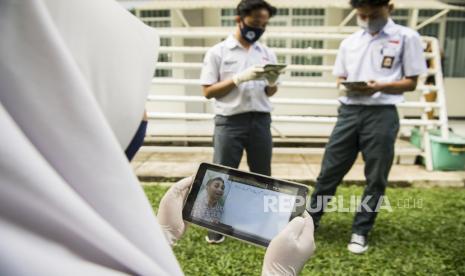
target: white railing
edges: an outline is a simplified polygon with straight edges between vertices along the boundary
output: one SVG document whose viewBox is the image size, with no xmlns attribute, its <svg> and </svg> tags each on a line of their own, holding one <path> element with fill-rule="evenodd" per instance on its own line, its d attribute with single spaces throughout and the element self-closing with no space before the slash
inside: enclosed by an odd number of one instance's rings
<svg viewBox="0 0 465 276">
<path fill-rule="evenodd" d="M 300 49 L 293 48 L 272 48 L 273 52 L 278 55 L 287 54 L 303 55 L 316 56 L 334 56 L 338 53 L 338 49 L 329 49 L 299 48 Z M 159 48 L 159 53 L 172 53 L 195 54 L 205 54 L 210 47 L 178 47 L 172 46 L 174 47 L 168 47 L 164 46 Z M 434 55 L 431 53 L 425 53 L 425 58 L 429 59 L 433 59 Z"/>
<path fill-rule="evenodd" d="M 288 65 L 283 71 L 290 71 L 311 72 L 330 72 L 333 70 L 333 66 L 323 65 Z M 184 63 L 162 62 L 157 63 L 157 68 L 160 69 L 202 69 L 202 63 Z M 431 76 L 435 75 L 436 71 L 434 70 L 428 70 L 428 75 Z M 335 84 L 331 81 L 331 87 L 329 88 L 334 88 Z M 200 84 L 199 83 L 191 83 L 194 84 Z M 304 53 L 300 53 L 301 56 Z M 306 85 L 309 82 L 305 82 Z"/>
<path fill-rule="evenodd" d="M 422 109 L 421 119 L 401 119 L 401 126 L 418 126 L 422 128 L 425 137 L 423 154 L 426 159 L 427 168 L 432 169 L 432 162 L 430 157 L 429 138 L 426 129 L 439 127 L 444 138 L 448 136 L 448 123 L 440 53 L 438 39 L 430 37 L 423 37 L 424 41 L 431 45 L 431 53 L 425 53 L 425 59 L 434 63 L 435 67 L 429 69 L 428 76 L 435 76 L 435 85 L 418 84 L 417 90 L 423 93 L 418 101 L 410 101 L 399 104 L 398 107 L 402 109 Z M 318 99 L 309 97 L 303 98 L 287 98 L 273 97 L 270 102 L 277 105 L 314 106 L 338 106 L 339 102 L 334 99 Z M 230 32 L 222 31 L 209 32 L 203 31 L 176 30 L 176 32 L 164 31 L 160 32 L 161 37 L 174 38 L 194 38 L 198 39 L 211 38 L 225 38 Z M 300 33 L 270 33 L 265 38 L 307 39 L 326 40 L 343 40 L 348 34 Z M 149 119 L 212 120 L 215 115 L 202 113 L 149 112 Z M 311 123 L 334 124 L 337 117 L 311 116 L 292 116 L 274 115 L 273 122 Z M 207 103 L 211 101 L 201 96 L 178 96 L 158 93 L 148 97 L 148 101 L 154 102 L 201 103 Z M 310 77 L 308 81 L 281 81 L 281 89 L 292 88 L 310 88 L 333 89 L 337 88 L 335 82 L 316 82 Z M 274 48 L 274 52 L 278 54 L 287 54 L 327 56 L 333 56 L 337 55 L 337 49 L 314 49 Z M 196 79 L 174 78 L 153 78 L 153 85 L 184 86 L 200 86 L 200 81 Z M 185 54 L 203 54 L 210 48 L 206 47 L 184 47 L 186 46 L 160 47 L 160 53 Z M 200 70 L 203 63 L 167 62 L 159 62 L 156 69 Z M 285 71 L 318 72 L 330 72 L 334 66 L 328 65 L 289 65 Z M 437 102 L 426 102 L 423 95 L 433 91 L 437 93 Z M 437 109 L 439 120 L 429 119 L 426 113 Z"/>
<path fill-rule="evenodd" d="M 287 98 L 271 98 L 270 101 L 274 104 L 299 105 L 311 105 L 334 106 L 339 106 L 340 104 L 339 100 L 324 99 L 309 99 Z M 157 102 L 180 102 L 205 103 L 214 102 L 214 100 L 208 99 L 202 96 L 179 96 L 157 95 L 148 95 L 148 101 Z M 441 106 L 437 103 L 427 102 L 405 102 L 397 105 L 398 107 L 405 108 L 420 109 L 427 108 L 438 108 Z"/>
</svg>

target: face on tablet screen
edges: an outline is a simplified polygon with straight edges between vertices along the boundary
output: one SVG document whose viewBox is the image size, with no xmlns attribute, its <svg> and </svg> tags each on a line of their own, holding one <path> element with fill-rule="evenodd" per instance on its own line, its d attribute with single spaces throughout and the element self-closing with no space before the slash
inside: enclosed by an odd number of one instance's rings
<svg viewBox="0 0 465 276">
<path fill-rule="evenodd" d="M 184 218 L 189 221 L 212 230 L 257 244 L 266 246 L 272 238 L 276 236 L 293 217 L 301 213 L 305 206 L 306 187 L 247 173 L 206 164 L 200 168 L 184 209 Z M 302 209 L 295 205 L 303 205 Z"/>
<path fill-rule="evenodd" d="M 191 215 L 195 218 L 206 221 L 212 223 L 220 223 L 223 216 L 225 199 L 225 191 L 227 183 L 223 178 L 219 176 L 215 177 L 208 177 L 206 174 L 200 193 L 198 194 L 193 207 Z"/>
</svg>

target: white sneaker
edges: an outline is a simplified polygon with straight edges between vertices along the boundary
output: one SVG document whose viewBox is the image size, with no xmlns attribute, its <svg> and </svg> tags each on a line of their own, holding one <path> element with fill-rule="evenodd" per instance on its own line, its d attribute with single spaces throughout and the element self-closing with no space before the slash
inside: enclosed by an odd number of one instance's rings
<svg viewBox="0 0 465 276">
<path fill-rule="evenodd" d="M 350 242 L 348 245 L 348 250 L 353 253 L 356 254 L 361 254 L 368 250 L 368 246 L 367 237 L 362 235 L 354 234 L 352 234 Z"/>
<path fill-rule="evenodd" d="M 225 241 L 225 236 L 221 236 L 219 239 L 215 239 L 211 238 L 207 235 L 206 237 L 205 235 L 205 241 L 206 239 L 207 243 L 212 244 L 219 244 Z"/>
</svg>

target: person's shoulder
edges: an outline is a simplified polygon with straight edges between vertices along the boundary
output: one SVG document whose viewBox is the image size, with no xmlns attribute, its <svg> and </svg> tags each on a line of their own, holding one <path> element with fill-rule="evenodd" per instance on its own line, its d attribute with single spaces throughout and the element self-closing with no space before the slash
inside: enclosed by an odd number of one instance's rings
<svg viewBox="0 0 465 276">
<path fill-rule="evenodd" d="M 226 40 L 224 40 L 212 46 L 208 51 L 208 52 L 215 53 L 221 52 L 226 46 Z"/>
<path fill-rule="evenodd" d="M 271 51 L 271 50 L 267 45 L 263 44 L 260 42 L 256 42 L 256 46 L 257 46 L 261 49 L 265 50 L 266 51 Z"/>
<path fill-rule="evenodd" d="M 210 48 L 207 50 L 206 55 L 208 55 L 216 58 L 220 58 L 222 55 L 226 46 L 225 44 L 225 40 L 214 45 Z"/>
<path fill-rule="evenodd" d="M 420 38 L 420 34 L 415 30 L 409 27 L 397 24 L 395 24 L 395 26 L 397 33 L 401 35 L 403 37 L 408 39 L 409 38 Z"/>
<path fill-rule="evenodd" d="M 410 37 L 420 37 L 420 34 L 415 30 L 411 28 L 403 26 L 399 26 L 401 27 L 401 32 L 403 36 Z"/>
<path fill-rule="evenodd" d="M 355 32 L 351 34 L 346 38 L 345 37 L 344 41 L 347 40 L 351 40 L 358 39 L 362 36 L 365 31 L 362 29 L 360 29 Z"/>
<path fill-rule="evenodd" d="M 342 40 L 340 47 L 344 47 L 351 44 L 355 41 L 358 41 L 363 34 L 364 32 L 365 31 L 361 29 L 349 35 L 349 36 Z"/>
</svg>

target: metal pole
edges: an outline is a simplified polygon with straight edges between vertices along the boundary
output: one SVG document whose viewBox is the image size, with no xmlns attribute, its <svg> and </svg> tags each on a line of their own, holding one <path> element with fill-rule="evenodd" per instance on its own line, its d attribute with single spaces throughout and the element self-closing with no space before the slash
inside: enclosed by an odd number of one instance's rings
<svg viewBox="0 0 465 276">
<path fill-rule="evenodd" d="M 422 28 L 435 21 L 441 17 L 447 14 L 450 10 L 447 9 L 442 11 L 430 18 L 426 20 L 420 24 L 415 27 L 416 30 L 418 30 Z"/>
</svg>

